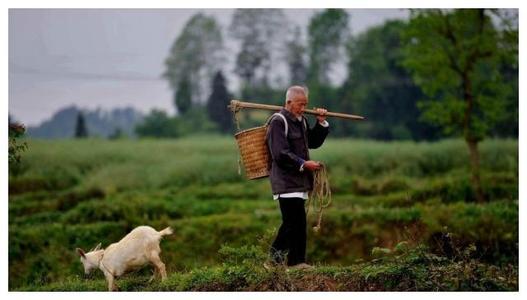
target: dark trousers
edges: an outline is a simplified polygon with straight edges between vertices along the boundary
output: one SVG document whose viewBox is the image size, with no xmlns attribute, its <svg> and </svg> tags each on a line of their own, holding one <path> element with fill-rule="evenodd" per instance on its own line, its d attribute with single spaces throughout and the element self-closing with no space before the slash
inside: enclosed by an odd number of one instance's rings
<svg viewBox="0 0 527 300">
<path fill-rule="evenodd" d="M 297 264 L 306 262 L 306 241 L 307 237 L 306 224 L 306 215 L 304 205 L 305 200 L 301 198 L 279 198 L 280 207 L 282 218 L 282 223 L 280 227 L 276 238 L 271 247 L 271 257 L 275 263 L 283 263 L 285 259 L 285 255 L 287 252 L 287 265 L 291 266 Z"/>
</svg>

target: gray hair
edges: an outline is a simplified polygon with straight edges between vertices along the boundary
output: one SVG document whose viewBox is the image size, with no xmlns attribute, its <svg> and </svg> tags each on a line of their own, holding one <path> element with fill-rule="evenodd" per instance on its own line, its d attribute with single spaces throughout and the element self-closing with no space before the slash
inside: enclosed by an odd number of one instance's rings
<svg viewBox="0 0 527 300">
<path fill-rule="evenodd" d="M 300 94 L 305 96 L 308 97 L 308 92 L 309 94 L 308 88 L 304 86 L 300 86 L 296 85 L 297 86 L 292 86 L 287 89 L 286 96 L 286 102 L 289 100 L 291 100 L 296 96 Z"/>
</svg>

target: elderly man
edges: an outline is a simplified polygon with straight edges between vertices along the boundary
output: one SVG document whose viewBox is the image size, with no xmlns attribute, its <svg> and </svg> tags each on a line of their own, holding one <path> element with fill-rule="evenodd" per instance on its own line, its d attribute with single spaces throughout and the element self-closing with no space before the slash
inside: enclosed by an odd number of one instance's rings
<svg viewBox="0 0 527 300">
<path fill-rule="evenodd" d="M 329 126 L 325 115 L 327 110 L 318 108 L 317 124 L 310 128 L 303 114 L 308 102 L 308 89 L 300 86 L 292 86 L 287 89 L 285 107 L 277 114 L 271 120 L 267 136 L 267 144 L 270 151 L 271 159 L 270 179 L 274 199 L 279 201 L 282 218 L 282 222 L 275 240 L 271 248 L 271 262 L 263 265 L 268 268 L 272 264 L 283 264 L 287 253 L 287 265 L 296 269 L 308 269 L 312 267 L 306 263 L 306 216 L 304 204 L 309 192 L 313 189 L 313 171 L 320 169 L 320 163 L 310 160 L 308 148 L 316 149 L 322 145 L 329 131 Z"/>
</svg>

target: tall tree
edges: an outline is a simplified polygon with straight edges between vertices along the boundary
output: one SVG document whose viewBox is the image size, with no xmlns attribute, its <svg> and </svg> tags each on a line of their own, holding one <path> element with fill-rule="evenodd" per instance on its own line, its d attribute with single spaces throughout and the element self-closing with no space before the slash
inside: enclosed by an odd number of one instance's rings
<svg viewBox="0 0 527 300">
<path fill-rule="evenodd" d="M 406 34 L 406 41 L 404 65 L 412 72 L 414 80 L 422 89 L 426 97 L 420 104 L 424 119 L 443 128 L 446 133 L 463 135 L 468 147 L 472 173 L 471 180 L 477 201 L 485 201 L 480 178 L 480 163 L 478 145 L 504 115 L 506 101 L 503 100 L 511 93 L 512 85 L 504 80 L 499 67 L 504 57 L 517 57 L 517 39 L 506 39 L 504 31 L 497 29 L 493 23 L 488 11 L 481 9 L 458 9 L 456 10 L 423 10 L 413 11 Z"/>
<path fill-rule="evenodd" d="M 309 78 L 310 82 L 314 82 L 322 85 L 330 85 L 330 73 L 335 62 L 342 58 L 345 44 L 349 38 L 349 25 L 348 27 L 349 18 L 348 14 L 342 9 L 327 9 L 311 17 L 308 30 L 309 58 Z"/>
<path fill-rule="evenodd" d="M 269 77 L 275 64 L 274 63 L 283 47 L 283 42 L 288 30 L 288 25 L 287 18 L 281 9 L 237 9 L 234 14 L 229 29 L 231 35 L 241 43 L 241 49 L 237 56 L 235 71 L 240 77 L 245 85 L 251 87 L 269 85 Z"/>
<path fill-rule="evenodd" d="M 307 77 L 307 68 L 305 59 L 306 47 L 302 43 L 302 33 L 300 27 L 296 26 L 294 32 L 288 42 L 287 40 L 286 59 L 288 64 L 290 81 L 291 84 L 305 84 Z"/>
<path fill-rule="evenodd" d="M 519 74 L 518 55 L 507 55 L 508 51 L 502 51 L 504 55 L 501 60 L 500 72 L 503 76 L 504 81 L 510 83 L 512 87 L 512 91 L 510 95 L 504 99 L 507 103 L 505 108 L 506 116 L 497 125 L 493 133 L 494 136 L 519 138 L 519 95 L 518 80 Z M 516 53 L 518 52 L 518 32 L 517 28 L 518 16 L 518 10 L 492 10 L 493 18 L 499 20 L 498 27 L 502 29 L 503 37 L 504 41 L 502 45 L 513 47 L 510 50 Z"/>
<path fill-rule="evenodd" d="M 178 84 L 177 89 L 174 96 L 174 102 L 178 110 L 182 114 L 184 114 L 190 110 L 192 106 L 192 86 L 190 81 L 187 76 L 183 76 Z"/>
<path fill-rule="evenodd" d="M 215 19 L 198 12 L 186 24 L 181 33 L 173 44 L 168 57 L 165 62 L 167 68 L 163 76 L 168 79 L 174 92 L 174 103 L 179 112 L 183 112 L 189 110 L 188 103 L 200 105 L 204 105 L 210 88 L 209 84 L 216 70 L 221 69 L 223 58 L 223 40 L 220 28 Z M 182 93 L 177 93 L 182 88 L 187 89 Z"/>
<path fill-rule="evenodd" d="M 256 73 L 261 66 L 270 59 L 270 54 L 266 50 L 265 43 L 257 39 L 256 36 L 251 36 L 244 40 L 243 40 L 241 48 L 236 58 L 235 73 L 243 80 L 245 85 L 252 87 L 256 84 Z M 268 82 L 265 74 L 265 77 L 259 81 L 262 83 Z"/>
<path fill-rule="evenodd" d="M 212 121 L 216 123 L 219 129 L 224 133 L 230 133 L 232 130 L 232 119 L 230 111 L 226 109 L 227 105 L 228 105 L 231 98 L 227 89 L 225 77 L 223 75 L 221 71 L 218 71 L 215 76 L 213 81 L 212 88 L 212 92 L 208 100 L 207 105 L 207 109 L 208 115 Z"/>
<path fill-rule="evenodd" d="M 75 130 L 75 138 L 84 138 L 88 136 L 88 132 L 83 114 L 79 111 L 76 119 Z"/>
<path fill-rule="evenodd" d="M 338 99 L 341 99 L 340 109 L 344 111 L 353 111 L 368 117 L 368 122 L 357 124 L 349 124 L 349 122 L 342 122 L 342 128 L 336 127 L 333 132 L 347 134 L 353 129 L 355 134 L 359 136 L 384 140 L 401 139 L 432 139 L 438 137 L 440 130 L 424 122 L 419 121 L 420 112 L 417 106 L 417 101 L 421 99 L 423 95 L 420 89 L 413 81 L 409 72 L 399 64 L 403 57 L 401 36 L 406 26 L 405 22 L 398 20 L 393 20 L 369 29 L 351 40 L 348 46 L 349 63 L 348 68 L 348 76 L 341 89 Z M 335 126 L 341 124 L 336 122 Z"/>
</svg>

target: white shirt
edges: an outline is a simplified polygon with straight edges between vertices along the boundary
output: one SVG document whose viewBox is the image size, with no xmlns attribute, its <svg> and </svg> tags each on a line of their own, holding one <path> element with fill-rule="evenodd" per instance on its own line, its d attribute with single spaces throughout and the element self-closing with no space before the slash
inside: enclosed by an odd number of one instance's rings
<svg viewBox="0 0 527 300">
<path fill-rule="evenodd" d="M 276 200 L 277 200 L 280 198 L 301 198 L 305 200 L 309 199 L 308 198 L 308 192 L 291 192 L 293 193 L 277 194 L 273 195 L 273 199 Z"/>
</svg>

